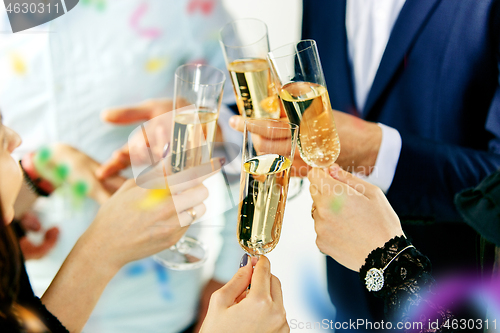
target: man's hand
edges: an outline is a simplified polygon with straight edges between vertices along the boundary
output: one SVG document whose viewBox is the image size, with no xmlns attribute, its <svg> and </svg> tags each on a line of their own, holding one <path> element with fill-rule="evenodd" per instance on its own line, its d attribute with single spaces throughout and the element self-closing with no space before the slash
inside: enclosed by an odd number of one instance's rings
<svg viewBox="0 0 500 333">
<path fill-rule="evenodd" d="M 170 135 L 172 124 L 172 120 L 173 100 L 169 99 L 156 99 L 147 101 L 135 106 L 130 106 L 105 110 L 101 116 L 103 121 L 119 125 L 126 125 L 138 122 L 143 122 L 148 121 L 148 131 L 155 133 L 154 137 L 149 138 L 151 151 L 156 155 L 161 157 L 165 145 L 170 139 Z M 145 153 L 142 157 L 145 161 L 150 162 L 150 158 L 147 147 L 145 145 L 143 133 L 141 132 L 128 141 L 136 147 L 130 147 L 127 143 L 119 149 L 114 152 L 111 158 L 100 167 L 96 172 L 97 178 L 102 179 L 115 175 L 130 166 L 130 150 Z M 182 100 L 178 100 L 177 107 L 183 107 L 189 105 Z M 155 118 L 161 115 L 165 115 L 165 117 L 161 117 L 155 121 Z M 141 156 L 136 157 L 141 158 Z"/>
<path fill-rule="evenodd" d="M 339 165 L 345 170 L 351 172 L 357 172 L 365 175 L 369 175 L 373 171 L 380 147 L 382 138 L 382 130 L 376 123 L 370 122 L 348 114 L 333 110 L 334 117 L 340 140 L 341 148 L 340 154 L 336 162 Z"/>
<path fill-rule="evenodd" d="M 349 172 L 359 172 L 365 175 L 369 175 L 372 171 L 376 161 L 382 138 L 382 130 L 376 123 L 369 122 L 348 114 L 333 110 L 337 130 L 339 135 L 341 147 L 341 151 L 336 163 Z M 311 169 L 301 158 L 297 147 L 292 167 L 292 176 L 302 177 L 306 177 L 308 172 Z M 245 119 L 241 116 L 233 116 L 230 120 L 230 126 L 234 129 L 243 132 Z M 288 118 L 281 118 L 282 121 L 288 122 Z"/>
</svg>

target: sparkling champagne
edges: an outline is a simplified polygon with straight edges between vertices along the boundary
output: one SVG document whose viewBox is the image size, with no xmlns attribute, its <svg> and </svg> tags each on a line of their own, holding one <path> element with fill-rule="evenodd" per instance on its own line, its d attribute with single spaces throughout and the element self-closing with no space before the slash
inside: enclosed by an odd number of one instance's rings
<svg viewBox="0 0 500 333">
<path fill-rule="evenodd" d="M 174 125 L 172 141 L 172 159 L 171 163 L 173 172 L 175 173 L 191 167 L 196 166 L 209 161 L 212 155 L 212 149 L 216 131 L 218 114 L 215 110 L 205 108 L 201 108 L 197 111 L 195 111 L 177 114 L 174 119 Z"/>
<path fill-rule="evenodd" d="M 340 143 L 334 120 L 329 98 L 327 90 L 324 86 L 307 82 L 292 82 L 282 87 L 280 94 L 281 99 L 290 122 L 299 125 L 299 135 L 298 142 L 300 154 L 303 160 L 310 166 L 324 168 L 333 164 L 336 160 L 340 152 Z"/>
<path fill-rule="evenodd" d="M 272 83 L 270 70 L 266 59 L 244 59 L 242 60 L 237 60 L 229 64 L 228 68 L 236 95 L 238 109 L 241 114 L 251 118 L 269 118 L 278 119 L 280 114 L 279 100 L 278 100 L 273 83 Z"/>
<path fill-rule="evenodd" d="M 254 255 L 258 255 L 267 253 L 274 249 L 278 242 L 280 237 L 290 175 L 291 160 L 283 156 L 275 154 L 268 154 L 253 158 L 245 162 L 243 166 L 243 172 L 240 185 L 242 190 L 240 199 L 237 235 L 240 245 L 247 253 Z"/>
</svg>

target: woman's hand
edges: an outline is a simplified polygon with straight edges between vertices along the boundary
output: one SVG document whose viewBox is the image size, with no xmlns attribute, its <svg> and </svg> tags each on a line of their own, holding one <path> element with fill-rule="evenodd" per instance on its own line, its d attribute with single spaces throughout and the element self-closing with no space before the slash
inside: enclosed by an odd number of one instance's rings
<svg viewBox="0 0 500 333">
<path fill-rule="evenodd" d="M 193 216 L 185 211 L 192 208 L 198 217 L 205 213 L 204 201 L 208 196 L 208 190 L 201 184 L 210 174 L 205 169 L 199 170 L 185 170 L 185 178 L 175 178 L 169 189 L 152 190 L 139 187 L 130 179 L 107 201 L 102 205 L 94 221 L 77 242 L 42 298 L 44 305 L 72 332 L 80 332 L 104 289 L 119 269 L 129 262 L 155 254 L 175 244 L 193 221 Z M 214 172 L 221 168 L 221 160 L 214 159 L 210 165 Z M 163 184 L 166 184 L 162 174 Z"/>
<path fill-rule="evenodd" d="M 190 188 L 170 194 L 165 190 L 149 190 L 136 186 L 133 180 L 128 180 L 100 209 L 93 223 L 84 234 L 81 239 L 86 245 L 97 250 L 105 255 L 104 260 L 113 267 L 120 268 L 128 262 L 146 257 L 161 251 L 173 245 L 179 240 L 193 220 L 191 216 L 186 210 L 192 208 L 198 217 L 202 216 L 206 210 L 203 201 L 208 198 L 208 191 L 205 186 L 201 184 L 202 179 L 198 179 L 189 184 Z M 157 202 L 160 191 L 165 191 L 162 202 Z M 149 199 L 154 204 L 146 204 Z"/>
<path fill-rule="evenodd" d="M 212 295 L 207 315 L 200 331 L 202 333 L 228 333 L 239 332 L 243 333 L 268 332 L 290 332 L 283 303 L 280 281 L 270 272 L 270 262 L 264 255 L 260 257 L 253 271 L 252 264 L 249 259 L 247 265 L 241 268 L 228 283 Z M 251 288 L 247 293 L 247 287 L 251 282 Z"/>
<path fill-rule="evenodd" d="M 382 246 L 393 237 L 403 235 L 399 219 L 387 200 L 384 194 L 379 188 L 364 181 L 341 169 L 337 164 L 325 171 L 321 169 L 315 168 L 310 171 L 308 177 L 311 183 L 310 190 L 314 202 L 312 211 L 317 235 L 316 244 L 321 251 L 330 256 L 345 267 L 358 272 L 369 253 L 375 249 Z"/>
</svg>

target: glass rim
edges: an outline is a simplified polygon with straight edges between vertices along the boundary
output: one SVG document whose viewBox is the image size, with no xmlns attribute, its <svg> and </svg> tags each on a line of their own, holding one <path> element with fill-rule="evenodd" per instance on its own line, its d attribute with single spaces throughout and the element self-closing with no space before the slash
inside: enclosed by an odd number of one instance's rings
<svg viewBox="0 0 500 333">
<path fill-rule="evenodd" d="M 260 119 L 249 118 L 245 118 L 244 122 L 245 124 L 245 129 L 247 126 L 247 124 L 256 125 L 254 126 L 269 128 L 287 130 L 291 129 L 296 130 L 300 127 L 296 124 L 295 124 L 288 122 L 281 121 L 276 119 L 268 119 L 264 118 Z M 285 124 L 289 125 L 289 128 L 279 127 L 267 126 L 263 124 L 259 124 L 263 122 L 269 122 L 274 123 Z"/>
<path fill-rule="evenodd" d="M 195 63 L 190 63 L 182 65 L 181 65 L 176 69 L 175 74 L 175 78 L 177 78 L 182 81 L 191 84 L 196 84 L 200 86 L 217 86 L 225 83 L 226 77 L 224 72 L 220 69 L 216 67 L 207 64 Z M 182 77 L 179 73 L 179 71 L 188 67 L 194 67 L 198 68 L 202 67 L 207 68 L 214 70 L 222 75 L 222 79 L 220 81 L 213 83 L 198 83 L 193 80 L 189 80 Z"/>
<path fill-rule="evenodd" d="M 241 19 L 236 19 L 229 22 L 224 25 L 219 31 L 219 39 L 220 43 L 229 48 L 235 49 L 248 47 L 258 43 L 268 36 L 268 29 L 267 24 L 263 21 L 259 19 L 255 18 L 239 18 Z M 233 24 L 238 22 L 242 22 L 245 21 L 255 21 L 262 24 L 263 25 L 265 30 L 263 36 L 254 42 L 248 44 L 242 45 L 229 45 L 223 42 L 222 33 L 224 29 Z"/>
<path fill-rule="evenodd" d="M 301 40 L 294 42 L 288 43 L 272 50 L 267 55 L 269 59 L 277 59 L 287 57 L 291 57 L 289 56 L 295 55 L 308 50 L 317 45 L 316 41 L 312 39 L 303 39 L 305 40 Z M 273 55 L 273 53 L 281 49 L 285 49 L 285 48 L 290 46 L 293 45 L 297 46 L 298 45 L 307 42 L 311 44 L 303 49 L 299 50 L 294 49 L 296 50 L 295 51 L 288 54 L 276 56 Z"/>
</svg>

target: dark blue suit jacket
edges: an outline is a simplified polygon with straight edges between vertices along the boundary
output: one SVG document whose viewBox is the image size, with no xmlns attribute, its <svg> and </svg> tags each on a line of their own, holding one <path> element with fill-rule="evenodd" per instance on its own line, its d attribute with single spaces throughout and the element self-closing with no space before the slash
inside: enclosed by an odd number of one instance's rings
<svg viewBox="0 0 500 333">
<path fill-rule="evenodd" d="M 402 148 L 394 179 L 386 197 L 402 219 L 431 220 L 439 222 L 462 221 L 453 203 L 454 195 L 461 190 L 476 185 L 485 177 L 500 167 L 500 104 L 499 71 L 500 29 L 499 0 L 407 0 L 395 24 L 363 110 L 356 110 L 351 65 L 348 58 L 345 19 L 346 0 L 332 0 L 326 1 L 304 0 L 303 38 L 316 39 L 333 109 L 360 115 L 365 119 L 380 122 L 397 129 L 402 136 Z M 344 272 L 329 259 L 329 286 L 331 296 L 340 290 L 350 290 L 342 302 L 357 299 L 352 308 L 354 312 L 361 308 L 361 300 L 354 295 L 356 274 Z M 458 248 L 457 239 L 445 239 L 438 245 L 442 248 Z"/>
<path fill-rule="evenodd" d="M 499 27 L 493 28 L 496 0 L 407 0 L 395 24 L 375 78 L 364 109 L 357 113 L 367 120 L 380 122 L 397 129 L 402 137 L 402 150 L 393 183 L 387 195 L 398 214 L 403 217 L 431 217 L 441 221 L 457 221 L 459 217 L 453 203 L 454 194 L 465 188 L 475 186 L 485 177 L 500 167 L 500 92 L 498 80 Z M 356 114 L 351 66 L 348 59 L 345 23 L 345 0 L 316 1 L 304 0 L 303 38 L 311 38 L 317 41 L 333 109 Z"/>
</svg>

